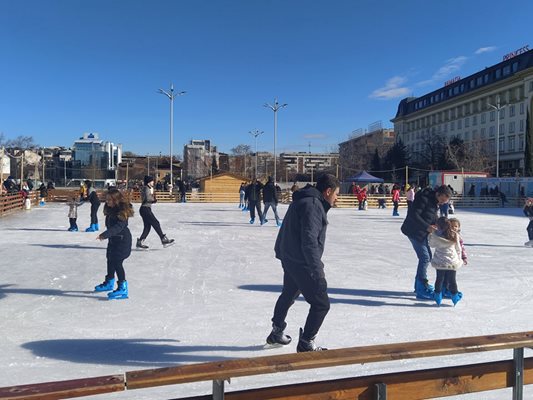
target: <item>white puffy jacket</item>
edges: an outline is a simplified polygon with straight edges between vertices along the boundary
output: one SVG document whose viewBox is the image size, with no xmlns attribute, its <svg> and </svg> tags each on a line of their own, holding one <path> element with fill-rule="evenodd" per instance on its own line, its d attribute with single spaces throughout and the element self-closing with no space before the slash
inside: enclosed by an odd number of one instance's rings
<svg viewBox="0 0 533 400">
<path fill-rule="evenodd" d="M 432 266 L 436 269 L 451 270 L 456 270 L 463 265 L 463 261 L 461 257 L 461 248 L 458 237 L 456 241 L 451 241 L 444 238 L 435 233 L 429 234 L 429 245 L 435 249 L 431 262 Z"/>
</svg>

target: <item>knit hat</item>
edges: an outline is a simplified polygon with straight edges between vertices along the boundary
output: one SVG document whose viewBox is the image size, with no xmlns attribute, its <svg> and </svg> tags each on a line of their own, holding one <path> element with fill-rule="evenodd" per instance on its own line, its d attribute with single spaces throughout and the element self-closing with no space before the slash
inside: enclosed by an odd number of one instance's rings
<svg viewBox="0 0 533 400">
<path fill-rule="evenodd" d="M 154 179 L 152 176 L 148 176 L 148 175 L 144 177 L 144 184 L 146 185 L 151 182 L 155 180 Z"/>
</svg>

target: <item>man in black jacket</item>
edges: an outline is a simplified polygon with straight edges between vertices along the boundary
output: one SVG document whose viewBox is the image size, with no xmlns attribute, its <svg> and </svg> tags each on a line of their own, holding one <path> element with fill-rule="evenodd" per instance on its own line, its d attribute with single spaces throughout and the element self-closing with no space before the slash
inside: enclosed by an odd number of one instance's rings
<svg viewBox="0 0 533 400">
<path fill-rule="evenodd" d="M 428 240 L 428 235 L 436 230 L 437 213 L 440 204 L 447 204 L 452 194 L 450 190 L 446 185 L 442 185 L 435 190 L 428 188 L 418 192 L 415 196 L 415 200 L 409 210 L 401 228 L 402 233 L 408 237 L 416 253 L 418 260 L 417 270 L 414 287 L 416 292 L 417 298 L 424 299 L 433 299 L 433 287 L 428 283 L 427 274 L 427 268 L 431 261 L 432 255 Z"/>
<path fill-rule="evenodd" d="M 286 214 L 275 244 L 275 250 L 276 258 L 280 259 L 284 271 L 282 292 L 276 303 L 272 320 L 273 328 L 267 339 L 267 344 L 278 344 L 285 345 L 291 343 L 291 337 L 283 333 L 287 324 L 285 320 L 289 309 L 301 292 L 310 306 L 304 329 L 300 328 L 300 334 L 297 352 L 326 350 L 315 345 L 314 340 L 330 307 L 323 262 L 321 260 L 324 248 L 327 224 L 327 212 L 335 204 L 339 191 L 339 181 L 333 175 L 325 174 L 318 178 L 316 188 L 310 185 L 293 193 L 293 201 Z"/>
<path fill-rule="evenodd" d="M 263 219 L 261 223 L 263 225 L 266 221 L 267 212 L 269 208 L 272 208 L 276 221 L 277 227 L 282 226 L 277 212 L 278 196 L 277 191 L 271 176 L 269 176 L 267 182 L 263 188 L 263 200 L 264 204 Z"/>
<path fill-rule="evenodd" d="M 257 179 L 256 179 L 247 186 L 245 190 L 245 201 L 248 201 L 248 205 L 250 213 L 250 224 L 253 224 L 255 221 L 255 210 L 257 210 L 260 223 L 263 224 L 263 215 L 261 209 L 261 190 L 263 187 L 262 183 Z"/>
</svg>

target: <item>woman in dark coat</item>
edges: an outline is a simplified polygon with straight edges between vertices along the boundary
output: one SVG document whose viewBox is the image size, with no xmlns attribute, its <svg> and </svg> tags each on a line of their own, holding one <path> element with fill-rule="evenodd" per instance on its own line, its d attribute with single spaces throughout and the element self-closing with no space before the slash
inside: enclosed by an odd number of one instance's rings
<svg viewBox="0 0 533 400">
<path fill-rule="evenodd" d="M 100 240 L 109 239 L 106 255 L 107 259 L 107 274 L 103 283 L 95 287 L 95 292 L 107 291 L 111 291 L 108 295 L 108 299 L 124 299 L 128 298 L 128 288 L 123 265 L 123 261 L 131 255 L 132 237 L 128 225 L 128 218 L 133 216 L 133 209 L 131 205 L 123 196 L 121 192 L 116 189 L 110 189 L 106 196 L 106 203 L 104 207 L 106 230 L 96 238 Z M 118 280 L 117 289 L 113 291 L 115 278 L 116 273 Z"/>
</svg>

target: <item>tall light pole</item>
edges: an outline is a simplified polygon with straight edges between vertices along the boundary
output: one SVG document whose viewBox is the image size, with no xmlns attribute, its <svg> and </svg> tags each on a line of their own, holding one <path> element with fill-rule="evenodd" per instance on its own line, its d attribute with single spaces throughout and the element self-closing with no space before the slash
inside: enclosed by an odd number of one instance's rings
<svg viewBox="0 0 533 400">
<path fill-rule="evenodd" d="M 270 108 L 274 113 L 274 173 L 273 175 L 275 183 L 277 181 L 276 172 L 276 155 L 277 133 L 277 114 L 278 110 L 287 106 L 287 104 L 279 104 L 277 99 L 276 97 L 273 105 L 266 103 L 265 102 L 264 107 Z"/>
<path fill-rule="evenodd" d="M 173 167 L 172 163 L 173 157 L 173 102 L 175 97 L 183 95 L 187 92 L 183 91 L 174 93 L 173 83 L 171 83 L 170 91 L 166 91 L 162 89 L 158 89 L 158 93 L 166 95 L 170 101 L 170 184 L 173 185 Z"/>
<path fill-rule="evenodd" d="M 496 105 L 493 105 L 489 103 L 487 103 L 487 105 L 495 110 L 496 110 L 497 114 L 496 145 L 496 178 L 499 178 L 499 154 L 500 148 L 499 144 L 500 126 L 500 111 L 507 105 L 501 105 L 499 96 L 498 96 Z"/>
<path fill-rule="evenodd" d="M 259 129 L 255 129 L 251 131 L 248 132 L 255 138 L 255 177 L 257 180 L 258 174 L 258 163 L 257 144 L 257 140 L 258 136 L 265 132 L 261 131 L 257 130 Z"/>
</svg>

